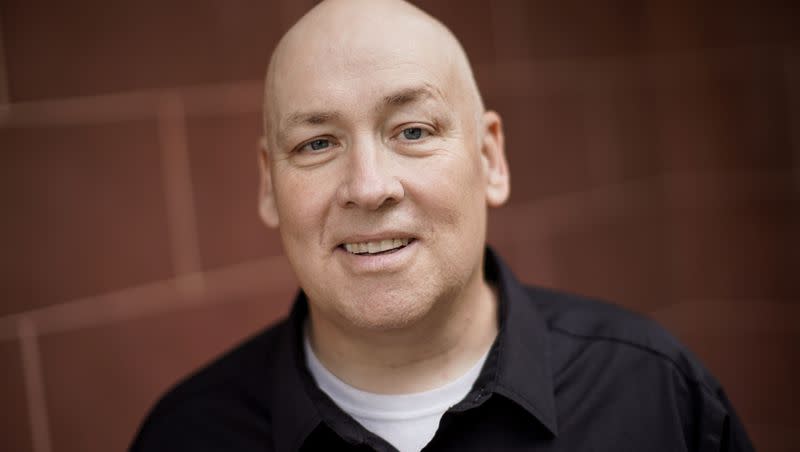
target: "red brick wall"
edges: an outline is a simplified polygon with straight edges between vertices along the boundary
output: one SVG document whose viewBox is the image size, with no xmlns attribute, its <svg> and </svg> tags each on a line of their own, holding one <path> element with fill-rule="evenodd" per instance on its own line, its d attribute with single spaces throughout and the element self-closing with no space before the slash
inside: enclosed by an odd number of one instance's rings
<svg viewBox="0 0 800 452">
<path fill-rule="evenodd" d="M 256 220 L 256 145 L 259 134 L 260 80 L 271 48 L 282 33 L 313 1 L 218 0 L 125 2 L 0 0 L 0 200 L 6 211 L 0 226 L 2 300 L 0 307 L 0 399 L 6 414 L 0 418 L 0 448 L 6 451 L 123 451 L 148 407 L 176 379 L 285 313 L 296 287 L 274 233 Z M 695 351 L 725 385 L 760 451 L 790 451 L 800 427 L 795 408 L 800 308 L 800 37 L 790 2 L 727 2 L 724 7 L 696 1 L 615 1 L 611 2 L 428 0 L 418 2 L 453 28 L 470 53 L 487 105 L 504 115 L 513 189 L 510 204 L 491 213 L 490 240 L 526 281 L 606 298 L 656 318 Z"/>
</svg>

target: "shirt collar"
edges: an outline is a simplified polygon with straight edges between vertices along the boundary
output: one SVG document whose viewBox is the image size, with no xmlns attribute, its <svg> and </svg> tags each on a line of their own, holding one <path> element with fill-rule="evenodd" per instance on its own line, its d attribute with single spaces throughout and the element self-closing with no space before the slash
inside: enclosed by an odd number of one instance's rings
<svg viewBox="0 0 800 452">
<path fill-rule="evenodd" d="M 301 345 L 302 341 L 303 322 L 307 315 L 308 309 L 305 294 L 301 291 L 296 298 L 288 319 L 280 328 L 276 354 L 269 366 L 275 366 L 276 381 L 268 389 L 267 407 L 272 408 L 272 429 L 276 450 L 299 450 L 303 441 L 319 424 L 321 416 L 311 396 L 316 388 L 304 364 L 304 358 Z"/>
<path fill-rule="evenodd" d="M 494 370 L 494 386 L 487 389 L 516 403 L 536 419 L 554 436 L 558 434 L 557 419 L 551 362 L 551 353 L 548 328 L 529 293 L 492 249 L 487 246 L 484 265 L 485 277 L 497 287 L 499 302 L 499 331 L 493 349 L 495 369 L 485 366 L 484 371 L 488 375 Z"/>
<path fill-rule="evenodd" d="M 490 247 L 486 247 L 484 263 L 485 277 L 496 286 L 499 300 L 499 327 L 498 336 L 472 391 L 465 400 L 480 400 L 485 394 L 492 393 L 499 395 L 519 405 L 553 435 L 557 434 L 556 412 L 550 358 L 550 350 L 547 327 L 525 288 L 518 282 L 510 270 Z M 278 358 L 275 363 L 278 367 L 276 383 L 270 388 L 268 405 L 277 409 L 272 418 L 276 450 L 298 450 L 304 441 L 323 420 L 352 443 L 363 443 L 365 439 L 355 421 L 340 410 L 316 385 L 306 367 L 302 344 L 303 325 L 308 313 L 307 298 L 301 290 L 295 300 L 290 316 L 279 333 Z"/>
</svg>

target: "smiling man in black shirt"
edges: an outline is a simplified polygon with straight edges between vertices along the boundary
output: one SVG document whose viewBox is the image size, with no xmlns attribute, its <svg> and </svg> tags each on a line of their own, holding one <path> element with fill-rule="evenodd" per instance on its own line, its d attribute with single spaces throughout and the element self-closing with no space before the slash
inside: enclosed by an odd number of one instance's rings
<svg viewBox="0 0 800 452">
<path fill-rule="evenodd" d="M 289 318 L 248 341 L 175 387 L 159 402 L 141 428 L 132 451 L 398 450 L 687 451 L 747 451 L 753 448 L 719 385 L 687 351 L 651 322 L 610 305 L 521 285 L 485 242 L 487 209 L 505 203 L 510 187 L 500 115 L 484 107 L 467 58 L 456 38 L 438 21 L 400 0 L 331 0 L 312 8 L 281 40 L 270 61 L 266 81 L 260 213 L 266 224 L 279 229 L 284 249 L 302 287 Z"/>
</svg>

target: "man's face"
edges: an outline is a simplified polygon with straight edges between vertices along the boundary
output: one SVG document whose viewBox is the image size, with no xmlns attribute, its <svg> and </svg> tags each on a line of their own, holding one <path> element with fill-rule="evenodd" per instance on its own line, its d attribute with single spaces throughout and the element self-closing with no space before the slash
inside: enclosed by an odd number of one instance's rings
<svg viewBox="0 0 800 452">
<path fill-rule="evenodd" d="M 485 148 L 498 144 L 493 134 L 486 141 L 486 121 L 453 65 L 432 49 L 410 50 L 407 45 L 387 41 L 340 50 L 322 43 L 311 45 L 282 62 L 275 76 L 269 111 L 271 121 L 266 179 L 261 212 L 268 224 L 279 226 L 284 248 L 315 313 L 339 325 L 374 329 L 399 328 L 419 320 L 476 287 L 481 281 L 489 172 Z"/>
</svg>

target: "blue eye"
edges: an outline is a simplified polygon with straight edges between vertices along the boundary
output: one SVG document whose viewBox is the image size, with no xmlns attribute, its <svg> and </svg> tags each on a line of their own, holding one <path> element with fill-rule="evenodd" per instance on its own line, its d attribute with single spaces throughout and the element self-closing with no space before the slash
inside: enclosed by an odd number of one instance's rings
<svg viewBox="0 0 800 452">
<path fill-rule="evenodd" d="M 310 143 L 308 143 L 312 150 L 317 151 L 321 149 L 325 149 L 327 147 L 331 145 L 331 142 L 327 140 L 315 140 Z"/>
<path fill-rule="evenodd" d="M 316 151 L 324 149 L 329 147 L 330 145 L 330 141 L 326 139 L 316 139 L 306 144 L 306 146 L 310 148 L 311 150 Z"/>
<path fill-rule="evenodd" d="M 418 140 L 422 138 L 425 132 L 422 128 L 416 127 L 410 127 L 412 128 L 407 128 L 402 131 L 403 137 L 408 140 Z"/>
</svg>

